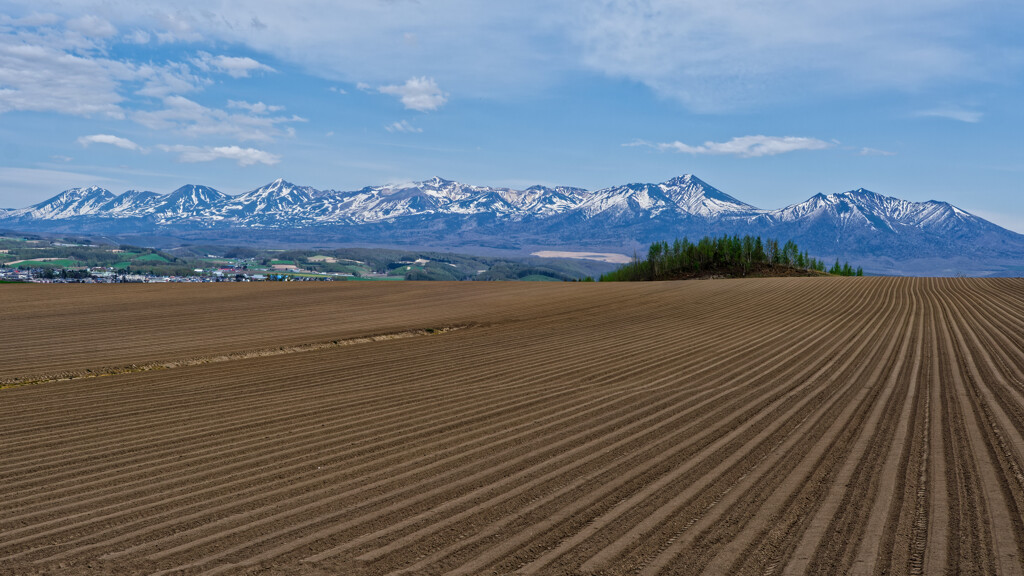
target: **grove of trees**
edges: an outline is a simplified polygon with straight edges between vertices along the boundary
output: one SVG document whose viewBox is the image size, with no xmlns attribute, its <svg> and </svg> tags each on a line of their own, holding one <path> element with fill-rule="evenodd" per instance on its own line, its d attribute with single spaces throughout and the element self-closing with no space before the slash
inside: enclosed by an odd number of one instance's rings
<svg viewBox="0 0 1024 576">
<path fill-rule="evenodd" d="M 704 273 L 721 273 L 744 277 L 754 271 L 788 268 L 805 271 L 826 272 L 826 264 L 803 251 L 791 240 L 780 245 L 777 239 L 762 240 L 759 236 L 724 235 L 717 238 L 707 236 L 694 243 L 685 238 L 676 240 L 670 244 L 664 241 L 651 243 L 645 261 L 636 256 L 632 262 L 601 276 L 600 281 L 629 281 L 666 279 Z M 826 273 L 847 276 L 863 276 L 863 270 L 859 267 L 855 270 L 847 263 L 840 265 L 838 260 Z"/>
</svg>

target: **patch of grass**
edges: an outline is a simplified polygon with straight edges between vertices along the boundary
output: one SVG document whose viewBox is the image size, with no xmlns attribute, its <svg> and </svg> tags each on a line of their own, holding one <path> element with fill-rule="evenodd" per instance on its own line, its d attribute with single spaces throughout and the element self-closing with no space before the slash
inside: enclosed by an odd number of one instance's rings
<svg viewBox="0 0 1024 576">
<path fill-rule="evenodd" d="M 15 268 L 33 268 L 56 267 L 72 267 L 77 265 L 76 260 L 66 259 L 59 259 L 55 260 L 40 261 L 32 260 L 25 261 L 14 265 Z"/>
<path fill-rule="evenodd" d="M 295 265 L 295 262 L 291 260 L 271 260 L 269 265 Z"/>
<path fill-rule="evenodd" d="M 530 274 L 519 279 L 522 281 L 530 281 L 553 282 L 560 282 L 561 280 L 549 276 L 538 274 Z"/>
<path fill-rule="evenodd" d="M 149 262 L 169 262 L 168 259 L 158 254 L 152 253 L 132 259 L 136 261 Z"/>
<path fill-rule="evenodd" d="M 411 265 L 405 265 L 390 270 L 386 273 L 390 276 L 401 276 L 403 277 L 410 272 L 415 271 L 422 271 L 425 269 L 421 266 Z"/>
</svg>

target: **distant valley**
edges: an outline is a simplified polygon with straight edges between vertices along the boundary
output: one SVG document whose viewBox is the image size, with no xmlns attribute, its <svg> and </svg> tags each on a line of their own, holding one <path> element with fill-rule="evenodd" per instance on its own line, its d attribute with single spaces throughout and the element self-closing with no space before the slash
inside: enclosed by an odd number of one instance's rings
<svg viewBox="0 0 1024 576">
<path fill-rule="evenodd" d="M 748 234 L 794 241 L 824 260 L 839 258 L 861 263 L 868 272 L 882 274 L 1016 276 L 1024 273 L 1024 237 L 942 201 L 913 202 L 864 190 L 815 195 L 803 202 L 772 210 L 755 207 L 717 189 L 691 174 L 660 183 L 634 183 L 590 191 L 579 188 L 534 186 L 523 190 L 470 185 L 439 178 L 399 185 L 373 186 L 354 191 L 319 190 L 279 180 L 235 197 L 202 185 L 186 185 L 169 194 L 132 190 L 119 195 L 98 187 L 70 189 L 28 208 L 0 211 L 0 229 L 106 235 L 114 237 L 242 244 L 412 246 L 449 250 L 528 254 L 537 250 L 643 254 L 650 241 L 707 235 Z"/>
</svg>

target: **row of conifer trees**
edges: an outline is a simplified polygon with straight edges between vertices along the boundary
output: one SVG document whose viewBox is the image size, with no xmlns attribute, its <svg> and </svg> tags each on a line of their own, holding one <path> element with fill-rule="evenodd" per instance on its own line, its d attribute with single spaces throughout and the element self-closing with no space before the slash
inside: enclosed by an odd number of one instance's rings
<svg viewBox="0 0 1024 576">
<path fill-rule="evenodd" d="M 628 281 L 664 279 L 687 274 L 718 271 L 744 276 L 753 270 L 766 267 L 788 267 L 800 270 L 811 270 L 826 273 L 825 262 L 812 257 L 805 251 L 801 251 L 795 242 L 791 240 L 782 245 L 775 239 L 762 240 L 759 236 L 724 235 L 717 238 L 707 236 L 694 243 L 685 238 L 676 240 L 670 244 L 664 241 L 652 243 L 644 260 L 635 255 L 632 262 L 601 276 L 601 281 Z M 863 276 L 863 270 L 859 267 L 855 270 L 847 263 L 841 265 L 837 259 L 834 265 L 827 269 L 827 273 L 848 276 Z"/>
</svg>

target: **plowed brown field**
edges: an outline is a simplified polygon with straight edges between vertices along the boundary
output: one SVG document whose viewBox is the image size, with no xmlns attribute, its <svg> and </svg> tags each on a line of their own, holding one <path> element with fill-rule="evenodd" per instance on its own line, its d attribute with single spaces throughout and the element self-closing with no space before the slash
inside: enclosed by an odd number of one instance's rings
<svg viewBox="0 0 1024 576">
<path fill-rule="evenodd" d="M 394 283 L 137 286 L 10 286 L 0 289 L 0 386 L 0 484 L 0 574 L 1024 574 L 1024 279 L 781 278 L 636 284 Z"/>
</svg>

